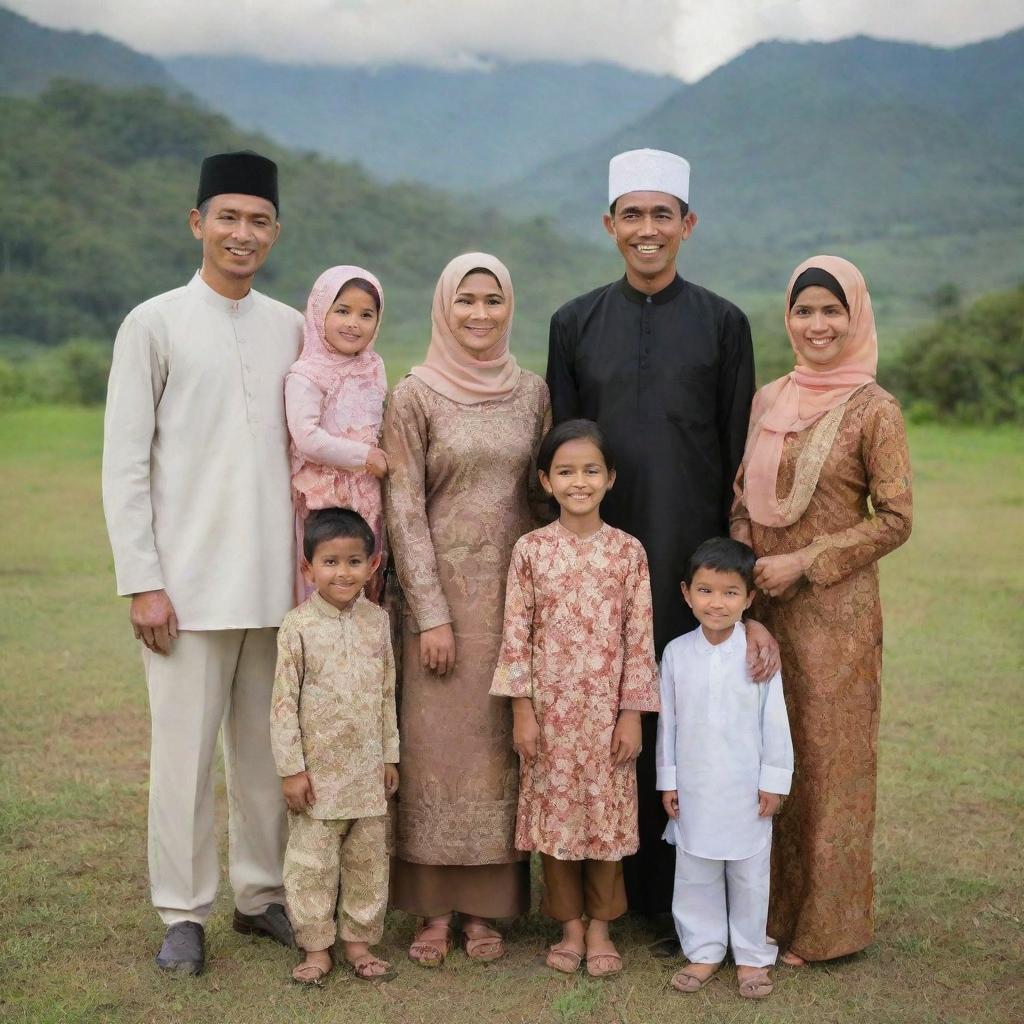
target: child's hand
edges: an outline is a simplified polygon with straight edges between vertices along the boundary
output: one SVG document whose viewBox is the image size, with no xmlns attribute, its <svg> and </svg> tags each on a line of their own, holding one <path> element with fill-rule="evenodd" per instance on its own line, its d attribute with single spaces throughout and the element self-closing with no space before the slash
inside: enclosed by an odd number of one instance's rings
<svg viewBox="0 0 1024 1024">
<path fill-rule="evenodd" d="M 379 448 L 374 447 L 369 450 L 366 458 L 365 469 L 378 479 L 384 479 L 388 474 L 389 468 L 385 452 Z"/>
<path fill-rule="evenodd" d="M 528 698 L 514 698 L 513 703 L 513 744 L 515 752 L 526 762 L 530 762 L 537 756 L 540 731 L 532 703 Z"/>
<path fill-rule="evenodd" d="M 770 817 L 776 814 L 780 808 L 782 803 L 782 796 L 778 794 L 774 794 L 759 790 L 759 817 Z"/>
<path fill-rule="evenodd" d="M 662 804 L 669 818 L 673 819 L 677 819 L 679 815 L 679 811 L 678 790 L 667 790 L 662 792 Z"/>
<path fill-rule="evenodd" d="M 618 720 L 612 735 L 611 748 L 611 762 L 613 766 L 618 766 L 636 758 L 640 751 L 642 738 L 640 712 L 624 710 L 619 713 Z"/>
<path fill-rule="evenodd" d="M 455 659 L 455 642 L 454 633 L 451 625 L 446 623 L 420 633 L 420 654 L 422 667 L 434 672 L 439 675 L 444 675 L 449 671 L 454 669 Z"/>
<path fill-rule="evenodd" d="M 312 782 L 307 772 L 303 771 L 287 777 L 282 780 L 282 789 L 288 807 L 292 812 L 301 813 L 315 804 L 316 800 Z"/>
<path fill-rule="evenodd" d="M 399 774 L 397 765 L 393 764 L 384 764 L 383 769 L 383 781 L 386 797 L 390 798 L 397 792 L 399 785 Z"/>
</svg>

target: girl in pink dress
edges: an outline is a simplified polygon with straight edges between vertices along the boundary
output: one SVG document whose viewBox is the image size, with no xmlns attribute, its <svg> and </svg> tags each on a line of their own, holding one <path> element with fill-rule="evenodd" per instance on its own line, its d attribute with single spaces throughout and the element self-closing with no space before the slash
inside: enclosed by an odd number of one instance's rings
<svg viewBox="0 0 1024 1024">
<path fill-rule="evenodd" d="M 348 507 L 360 513 L 372 527 L 379 552 L 384 545 L 381 482 L 388 472 L 386 456 L 378 445 L 387 386 L 383 360 L 373 349 L 379 330 L 383 299 L 382 287 L 375 276 L 358 266 L 335 266 L 323 272 L 312 287 L 306 307 L 303 348 L 299 359 L 291 366 L 285 381 L 285 406 L 291 441 L 290 450 L 298 558 L 295 589 L 296 603 L 306 600 L 312 589 L 303 576 L 302 541 L 303 526 L 310 510 L 331 507 Z M 366 586 L 370 599 L 379 600 L 382 589 L 380 570 Z"/>
</svg>

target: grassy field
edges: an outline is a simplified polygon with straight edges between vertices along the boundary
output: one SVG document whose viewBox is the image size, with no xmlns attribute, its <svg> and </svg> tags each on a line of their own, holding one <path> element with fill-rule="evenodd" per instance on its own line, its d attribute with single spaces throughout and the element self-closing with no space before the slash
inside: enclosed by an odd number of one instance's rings
<svg viewBox="0 0 1024 1024">
<path fill-rule="evenodd" d="M 159 974 L 151 961 L 163 929 L 148 904 L 145 849 L 148 718 L 140 662 L 128 627 L 125 602 L 114 597 L 111 563 L 99 503 L 100 413 L 94 410 L 34 409 L 0 415 L 0 649 L 2 653 L 0 757 L 0 1020 L 16 1022 L 309 1022 L 621 1022 L 901 1022 L 1012 1022 L 1024 1019 L 1024 767 L 1022 668 L 1024 459 L 1015 433 L 913 429 L 916 500 L 915 536 L 884 563 L 886 667 L 877 845 L 877 938 L 864 954 L 801 971 L 778 969 L 776 993 L 765 1005 L 743 1001 L 725 972 L 698 996 L 677 996 L 665 987 L 674 965 L 650 958 L 641 929 L 628 923 L 617 931 L 627 970 L 612 982 L 554 976 L 535 960 L 553 930 L 535 914 L 511 927 L 509 958 L 485 968 L 454 953 L 442 971 L 422 972 L 403 958 L 413 923 L 399 914 L 390 920 L 383 948 L 401 969 L 397 980 L 375 988 L 336 971 L 322 992 L 289 985 L 290 952 L 233 934 L 229 926 L 231 896 L 225 883 L 208 930 L 209 970 L 201 979 L 174 981 Z"/>
</svg>

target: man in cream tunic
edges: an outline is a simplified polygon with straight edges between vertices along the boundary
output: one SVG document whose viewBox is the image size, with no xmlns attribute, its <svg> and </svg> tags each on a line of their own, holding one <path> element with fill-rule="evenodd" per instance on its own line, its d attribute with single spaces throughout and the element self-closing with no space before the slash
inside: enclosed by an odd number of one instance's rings
<svg viewBox="0 0 1024 1024">
<path fill-rule="evenodd" d="M 204 968 L 204 926 L 216 894 L 219 872 L 214 828 L 213 757 L 221 725 L 228 793 L 230 877 L 236 902 L 235 929 L 292 942 L 283 906 L 282 865 L 287 817 L 270 745 L 269 718 L 276 654 L 276 628 L 293 602 L 294 532 L 283 379 L 300 348 L 301 314 L 251 289 L 252 280 L 279 234 L 276 164 L 252 152 L 218 154 L 203 161 L 196 207 L 188 215 L 192 233 L 202 244 L 203 266 L 187 285 L 143 302 L 126 316 L 115 342 L 106 409 L 102 495 L 120 595 L 131 596 L 131 623 L 143 649 L 152 720 L 149 826 L 149 863 L 152 900 L 168 930 L 156 962 L 163 968 L 193 975 Z"/>
</svg>

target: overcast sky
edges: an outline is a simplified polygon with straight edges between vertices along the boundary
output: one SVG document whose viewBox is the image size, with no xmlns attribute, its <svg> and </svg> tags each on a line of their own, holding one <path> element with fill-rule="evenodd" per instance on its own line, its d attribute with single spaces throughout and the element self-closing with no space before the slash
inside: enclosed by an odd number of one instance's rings
<svg viewBox="0 0 1024 1024">
<path fill-rule="evenodd" d="M 101 32 L 146 53 L 162 56 L 186 53 L 248 55 L 292 63 L 373 64 L 402 62 L 446 66 L 473 64 L 483 55 L 505 59 L 606 60 L 643 70 L 673 73 L 687 80 L 697 79 L 756 43 L 766 39 L 829 41 L 857 34 L 950 46 L 992 37 L 1024 25 L 1024 0 L 586 0 L 0 0 L 5 5 L 49 27 Z"/>
</svg>

